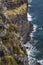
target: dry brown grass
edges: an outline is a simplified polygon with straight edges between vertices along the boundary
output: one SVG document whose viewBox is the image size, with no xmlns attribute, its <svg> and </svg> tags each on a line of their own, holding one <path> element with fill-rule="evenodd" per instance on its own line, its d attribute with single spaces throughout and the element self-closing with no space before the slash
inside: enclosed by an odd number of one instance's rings
<svg viewBox="0 0 43 65">
<path fill-rule="evenodd" d="M 12 10 L 8 10 L 6 11 L 7 15 L 20 15 L 25 13 L 26 11 L 27 6 L 25 2 L 24 4 L 17 8 Z"/>
</svg>

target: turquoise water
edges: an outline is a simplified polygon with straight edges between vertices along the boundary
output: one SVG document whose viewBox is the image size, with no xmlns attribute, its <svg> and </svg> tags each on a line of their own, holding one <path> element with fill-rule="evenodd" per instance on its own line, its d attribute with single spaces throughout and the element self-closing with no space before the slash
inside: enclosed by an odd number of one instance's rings
<svg viewBox="0 0 43 65">
<path fill-rule="evenodd" d="M 32 48 L 36 48 L 34 49 L 30 52 L 30 56 L 39 60 L 43 60 L 43 0 L 27 0 L 29 1 L 28 6 L 28 19 L 34 26 L 35 24 L 36 29 L 35 27 L 35 31 L 32 32 L 32 37 L 31 35 L 32 39 L 32 41 L 31 39 L 30 44 L 34 47 Z"/>
</svg>

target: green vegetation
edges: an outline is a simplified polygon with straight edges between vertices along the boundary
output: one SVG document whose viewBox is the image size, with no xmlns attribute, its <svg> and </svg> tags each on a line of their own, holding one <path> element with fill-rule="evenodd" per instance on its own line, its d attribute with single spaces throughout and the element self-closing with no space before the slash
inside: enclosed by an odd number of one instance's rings
<svg viewBox="0 0 43 65">
<path fill-rule="evenodd" d="M 19 47 L 21 46 L 15 46 L 14 49 L 14 55 L 15 53 L 19 55 L 22 54 L 20 55 L 24 54 L 24 51 Z"/>
<path fill-rule="evenodd" d="M 12 32 L 10 31 L 15 31 L 17 34 L 18 30 L 17 25 L 15 24 L 10 24 L 9 31 Z"/>
<path fill-rule="evenodd" d="M 6 56 L 2 58 L 0 62 L 1 65 L 19 65 L 17 63 L 12 56 Z"/>
</svg>

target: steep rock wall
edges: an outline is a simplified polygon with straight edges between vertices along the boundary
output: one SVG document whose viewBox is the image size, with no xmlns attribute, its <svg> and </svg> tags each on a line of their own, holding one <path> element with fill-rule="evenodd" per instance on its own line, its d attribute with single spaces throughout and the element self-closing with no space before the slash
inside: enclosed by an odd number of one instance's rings
<svg viewBox="0 0 43 65">
<path fill-rule="evenodd" d="M 28 65 L 28 57 L 27 57 L 26 49 L 24 47 L 22 47 L 23 43 L 25 43 L 30 39 L 28 39 L 28 36 L 31 30 L 31 26 L 30 26 L 30 23 L 28 22 L 28 20 L 27 20 L 27 0 L 0 0 L 0 2 L 1 4 L 0 4 L 1 6 L 0 6 L 0 17 L 1 17 L 0 22 L 2 23 L 2 22 L 4 23 L 2 26 L 0 26 L 1 30 L 4 24 L 6 24 L 5 27 L 3 30 L 6 29 L 7 31 L 6 35 L 2 37 L 0 36 L 0 63 L 1 65 L 6 65 L 7 64 L 7 65 Z M 8 26 L 8 28 L 6 28 Z M 3 18 L 3 17 L 5 17 Z M 6 26 L 6 25 L 8 25 Z M 1 15 L 2 14 L 2 15 Z M 2 21 L 1 21 L 2 20 Z M 1 25 L 1 24 L 0 24 Z M 1 32 L 1 31 L 0 31 Z M 5 63 L 6 62 L 6 63 Z"/>
</svg>

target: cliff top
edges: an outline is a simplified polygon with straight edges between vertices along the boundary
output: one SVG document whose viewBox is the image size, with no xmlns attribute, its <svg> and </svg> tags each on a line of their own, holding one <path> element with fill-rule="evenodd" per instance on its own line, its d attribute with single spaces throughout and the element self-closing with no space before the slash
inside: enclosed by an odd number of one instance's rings
<svg viewBox="0 0 43 65">
<path fill-rule="evenodd" d="M 12 10 L 8 10 L 5 12 L 9 15 L 20 15 L 26 13 L 27 5 L 25 2 L 24 4 L 17 8 Z"/>
</svg>

